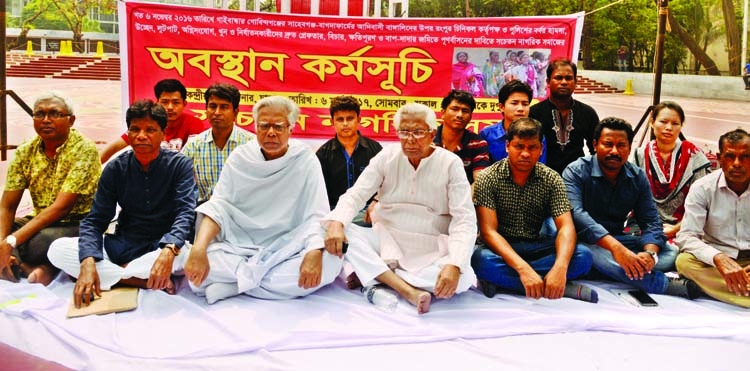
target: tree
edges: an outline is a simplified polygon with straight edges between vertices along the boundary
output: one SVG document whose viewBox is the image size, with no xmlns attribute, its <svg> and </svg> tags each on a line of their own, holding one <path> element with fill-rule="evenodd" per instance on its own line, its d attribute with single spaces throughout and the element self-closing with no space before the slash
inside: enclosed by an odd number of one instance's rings
<svg viewBox="0 0 750 371">
<path fill-rule="evenodd" d="M 41 16 L 46 13 L 49 6 L 49 3 L 42 0 L 34 0 L 28 4 L 22 11 L 20 25 L 21 31 L 15 40 L 7 44 L 7 50 L 12 50 L 27 43 L 27 36 L 29 31 L 34 28 L 33 23 Z"/>
<path fill-rule="evenodd" d="M 726 32 L 728 54 L 729 72 L 731 76 L 740 75 L 741 58 L 740 34 L 734 6 L 732 0 L 721 0 Z"/>
<path fill-rule="evenodd" d="M 59 11 L 59 15 L 64 21 L 73 33 L 73 44 L 76 51 L 83 52 L 83 42 L 82 44 L 83 32 L 88 28 L 92 26 L 91 22 L 88 18 L 88 14 L 91 9 L 99 8 L 101 12 L 113 12 L 116 8 L 116 4 L 115 0 L 50 0 L 54 6 Z"/>
</svg>

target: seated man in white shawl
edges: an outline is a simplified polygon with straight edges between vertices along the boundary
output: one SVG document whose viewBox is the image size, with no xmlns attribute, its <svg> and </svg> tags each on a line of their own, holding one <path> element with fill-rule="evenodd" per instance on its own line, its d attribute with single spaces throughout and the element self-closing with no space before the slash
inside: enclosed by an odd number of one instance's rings
<svg viewBox="0 0 750 371">
<path fill-rule="evenodd" d="M 416 307 L 419 315 L 429 311 L 432 291 L 437 298 L 449 298 L 470 288 L 476 279 L 469 262 L 476 237 L 477 223 L 469 186 L 460 157 L 432 144 L 437 128 L 436 114 L 429 107 L 415 103 L 409 103 L 400 108 L 393 118 L 402 145 L 388 147 L 375 156 L 355 184 L 340 198 L 335 210 L 326 216 L 323 223 L 327 228 L 326 251 L 341 257 L 343 244 L 347 239 L 345 228 L 348 235 L 349 247 L 346 257 L 363 285 L 368 286 L 378 281 L 394 289 Z M 351 220 L 376 191 L 379 202 L 373 207 L 373 229 L 365 229 L 350 224 Z"/>
<path fill-rule="evenodd" d="M 263 299 L 285 299 L 304 296 L 333 281 L 341 270 L 341 259 L 325 252 L 320 219 L 330 211 L 324 180 L 319 162 L 309 147 L 303 143 L 289 139 L 300 112 L 295 103 L 285 97 L 271 96 L 256 103 L 253 110 L 258 140 L 240 146 L 231 153 L 223 169 L 211 199 L 197 208 L 197 234 L 185 267 L 185 273 L 194 292 L 206 298 L 209 304 L 241 293 Z"/>
</svg>

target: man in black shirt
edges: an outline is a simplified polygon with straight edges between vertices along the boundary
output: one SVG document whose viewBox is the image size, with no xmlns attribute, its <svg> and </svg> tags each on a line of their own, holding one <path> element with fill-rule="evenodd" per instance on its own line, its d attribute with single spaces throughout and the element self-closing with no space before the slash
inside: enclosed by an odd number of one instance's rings
<svg viewBox="0 0 750 371">
<path fill-rule="evenodd" d="M 379 143 L 360 134 L 358 130 L 360 122 L 360 107 L 357 99 L 351 96 L 339 96 L 332 99 L 330 109 L 331 119 L 337 135 L 325 143 L 317 150 L 316 154 L 321 164 L 326 185 L 330 208 L 334 209 L 340 196 L 344 194 L 356 181 L 374 156 L 383 149 Z M 364 221 L 365 215 L 364 211 L 355 218 L 355 222 Z"/>
<path fill-rule="evenodd" d="M 576 87 L 577 75 L 577 69 L 575 64 L 566 59 L 560 59 L 552 60 L 547 69 L 547 83 L 550 90 L 550 95 L 548 99 L 533 105 L 530 109 L 528 117 L 536 119 L 542 123 L 544 135 L 546 139 L 546 165 L 561 174 L 568 164 L 585 155 L 584 146 L 588 147 L 589 154 L 593 154 L 593 137 L 594 129 L 599 122 L 599 118 L 596 112 L 592 107 L 572 98 L 573 93 Z"/>
</svg>

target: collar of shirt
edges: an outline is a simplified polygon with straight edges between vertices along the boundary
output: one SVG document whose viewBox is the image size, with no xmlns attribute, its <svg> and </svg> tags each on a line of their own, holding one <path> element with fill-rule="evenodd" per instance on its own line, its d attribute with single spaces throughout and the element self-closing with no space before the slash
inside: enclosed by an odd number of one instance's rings
<svg viewBox="0 0 750 371">
<path fill-rule="evenodd" d="M 507 157 L 501 160 L 500 159 L 500 164 L 498 168 L 498 171 L 501 178 L 512 180 L 511 172 L 510 167 L 509 160 Z M 538 169 L 540 165 L 538 161 L 534 166 L 531 173 L 528 178 L 527 185 L 530 180 L 534 180 L 539 178 L 539 174 Z"/>
<path fill-rule="evenodd" d="M 717 187 L 723 192 L 728 192 L 735 196 L 739 198 L 742 197 L 750 197 L 750 187 L 744 191 L 741 195 L 737 195 L 727 184 L 725 175 L 721 169 L 719 169 L 720 174 L 719 174 L 717 183 Z"/>
<path fill-rule="evenodd" d="M 463 148 L 467 148 L 469 144 L 470 139 L 468 135 L 464 135 L 467 130 L 465 128 L 462 134 L 461 140 L 459 145 L 454 152 L 460 152 Z M 442 131 L 443 125 L 439 125 L 433 143 L 443 148 L 445 148 L 442 141 Z"/>
<path fill-rule="evenodd" d="M 148 175 L 152 173 L 152 171 L 156 164 L 158 164 L 163 156 L 163 153 L 169 150 L 162 148 L 160 148 L 158 156 L 149 162 L 148 169 L 147 171 L 144 171 L 143 166 L 137 158 L 132 150 L 130 151 L 131 159 L 130 158 L 131 165 L 138 169 L 142 172 Z"/>
<path fill-rule="evenodd" d="M 34 139 L 34 145 L 37 151 L 42 154 L 46 157 L 45 148 L 45 143 L 41 137 L 37 135 Z M 55 151 L 55 157 L 64 149 L 71 140 L 71 136 L 78 135 L 75 129 L 71 128 L 69 134 L 64 143 L 57 147 Z"/>
<path fill-rule="evenodd" d="M 635 170 L 632 164 L 628 161 L 624 161 L 623 165 L 620 170 L 618 174 L 618 180 L 624 177 L 631 179 L 631 180 L 635 178 Z M 598 159 L 595 155 L 591 155 L 592 161 L 591 177 L 598 177 L 603 178 L 604 174 L 598 164 Z"/>
<path fill-rule="evenodd" d="M 237 143 L 239 140 L 237 131 L 239 130 L 243 130 L 245 129 L 240 129 L 235 125 L 233 125 L 233 127 L 232 131 L 229 136 L 227 142 L 233 142 Z M 208 142 L 212 142 L 214 141 L 212 128 L 208 130 L 208 134 L 206 137 L 206 141 Z"/>
<path fill-rule="evenodd" d="M 357 131 L 358 137 L 357 145 L 355 147 L 355 152 L 360 146 L 364 148 L 369 149 L 369 145 L 363 139 L 363 137 L 359 131 Z M 340 149 L 344 147 L 339 140 L 337 135 L 335 136 L 335 140 L 333 143 L 334 149 L 336 150 Z"/>
</svg>

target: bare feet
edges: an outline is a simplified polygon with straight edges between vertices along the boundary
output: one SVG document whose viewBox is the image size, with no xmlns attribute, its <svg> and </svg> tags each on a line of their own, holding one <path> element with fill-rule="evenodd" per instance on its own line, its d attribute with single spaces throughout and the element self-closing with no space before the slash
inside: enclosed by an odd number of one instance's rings
<svg viewBox="0 0 750 371">
<path fill-rule="evenodd" d="M 351 290 L 361 288 L 362 286 L 361 282 L 355 272 L 350 273 L 346 278 L 346 282 L 347 288 Z"/>
<path fill-rule="evenodd" d="M 428 292 L 416 289 L 415 290 L 415 294 L 407 298 L 409 301 L 411 303 L 417 307 L 418 314 L 423 314 L 428 313 L 431 302 L 431 294 Z"/>
<path fill-rule="evenodd" d="M 47 264 L 43 264 L 36 267 L 32 269 L 28 276 L 28 283 L 39 283 L 45 286 L 49 285 L 56 275 L 58 271 L 52 266 Z"/>
</svg>

